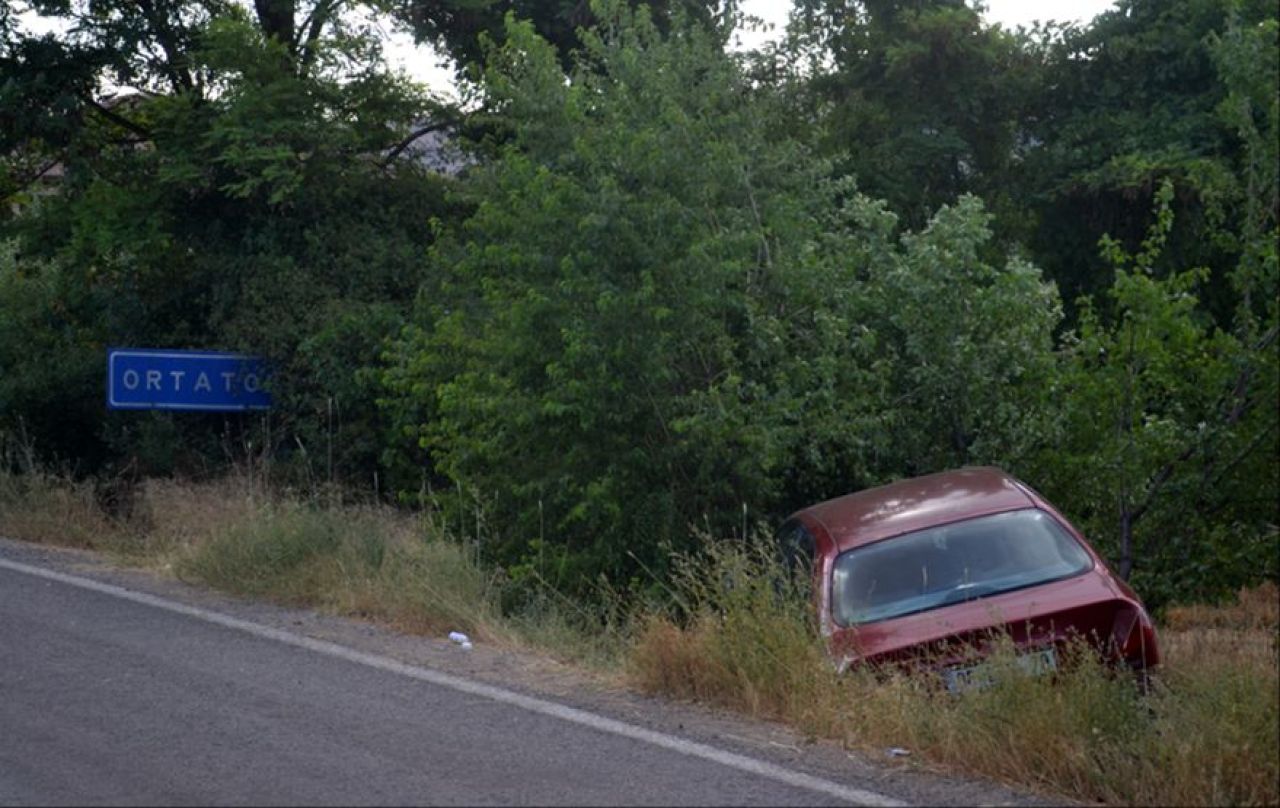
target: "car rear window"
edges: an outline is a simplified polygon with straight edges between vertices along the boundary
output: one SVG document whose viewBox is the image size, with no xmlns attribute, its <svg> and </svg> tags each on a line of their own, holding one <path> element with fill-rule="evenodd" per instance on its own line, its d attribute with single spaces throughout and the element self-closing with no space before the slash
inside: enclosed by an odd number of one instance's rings
<svg viewBox="0 0 1280 808">
<path fill-rule="evenodd" d="M 848 551 L 836 558 L 832 582 L 832 606 L 834 621 L 844 627 L 892 618 L 1019 589 L 1080 574 L 1092 567 L 1091 557 L 1053 517 L 1038 509 L 1024 509 L 961 521 L 906 534 Z"/>
</svg>

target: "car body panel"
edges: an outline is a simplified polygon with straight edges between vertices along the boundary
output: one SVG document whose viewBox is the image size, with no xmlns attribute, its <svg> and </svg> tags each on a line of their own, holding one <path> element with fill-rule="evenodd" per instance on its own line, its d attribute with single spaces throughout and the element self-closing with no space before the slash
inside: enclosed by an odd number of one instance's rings
<svg viewBox="0 0 1280 808">
<path fill-rule="evenodd" d="M 902 662 L 925 657 L 944 664 L 983 649 L 994 631 L 1006 633 L 1020 650 L 1028 650 L 1063 644 L 1077 637 L 1090 643 L 1108 658 L 1141 670 L 1158 664 L 1160 658 L 1152 620 L 1130 588 L 1114 574 L 1076 528 L 1034 490 L 994 467 L 973 467 L 906 480 L 821 502 L 793 514 L 787 524 L 800 523 L 813 535 L 814 602 L 831 651 L 841 667 L 862 662 Z M 832 577 L 836 559 L 845 552 L 916 531 L 1004 512 L 1032 508 L 1048 513 L 1092 558 L 1092 567 L 1073 576 L 964 602 L 848 627 L 837 625 L 832 615 Z"/>
<path fill-rule="evenodd" d="M 801 513 L 805 519 L 822 526 L 841 552 L 894 536 L 953 521 L 1028 507 L 1035 503 L 1028 490 L 994 468 L 977 467 L 913 478 L 835 498 L 806 508 Z"/>
</svg>

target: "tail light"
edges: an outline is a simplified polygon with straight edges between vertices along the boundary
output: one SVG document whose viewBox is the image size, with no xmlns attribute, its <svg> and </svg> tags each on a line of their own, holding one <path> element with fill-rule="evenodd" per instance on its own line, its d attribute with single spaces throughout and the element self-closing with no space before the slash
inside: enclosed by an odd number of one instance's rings
<svg viewBox="0 0 1280 808">
<path fill-rule="evenodd" d="M 1122 622 L 1128 622 L 1127 629 L 1115 636 L 1125 638 L 1119 643 L 1120 657 L 1134 668 L 1143 669 L 1158 665 L 1160 660 L 1154 627 L 1144 611 L 1136 610 L 1131 613 L 1131 619 L 1125 621 L 1123 617 L 1117 618 L 1117 628 L 1122 629 Z"/>
</svg>

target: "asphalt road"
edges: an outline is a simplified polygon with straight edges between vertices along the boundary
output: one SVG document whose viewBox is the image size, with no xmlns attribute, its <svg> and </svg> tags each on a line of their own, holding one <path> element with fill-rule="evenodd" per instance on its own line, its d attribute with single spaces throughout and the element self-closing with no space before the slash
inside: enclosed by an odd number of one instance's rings
<svg viewBox="0 0 1280 808">
<path fill-rule="evenodd" d="M 0 559 L 0 804 L 661 804 L 802 805 L 892 802 L 886 795 L 797 775 L 679 738 L 640 730 L 578 710 L 396 663 L 212 613 Z"/>
</svg>

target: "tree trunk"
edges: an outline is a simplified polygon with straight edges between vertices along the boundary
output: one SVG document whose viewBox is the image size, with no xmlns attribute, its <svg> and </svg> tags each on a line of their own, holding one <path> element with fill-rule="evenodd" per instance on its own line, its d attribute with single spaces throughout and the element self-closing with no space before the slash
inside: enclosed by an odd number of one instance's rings
<svg viewBox="0 0 1280 808">
<path fill-rule="evenodd" d="M 1120 539 L 1121 545 L 1120 549 L 1119 574 L 1122 580 L 1128 582 L 1133 565 L 1132 550 L 1132 535 L 1133 523 L 1132 514 L 1128 503 L 1122 500 L 1121 507 Z"/>
</svg>

